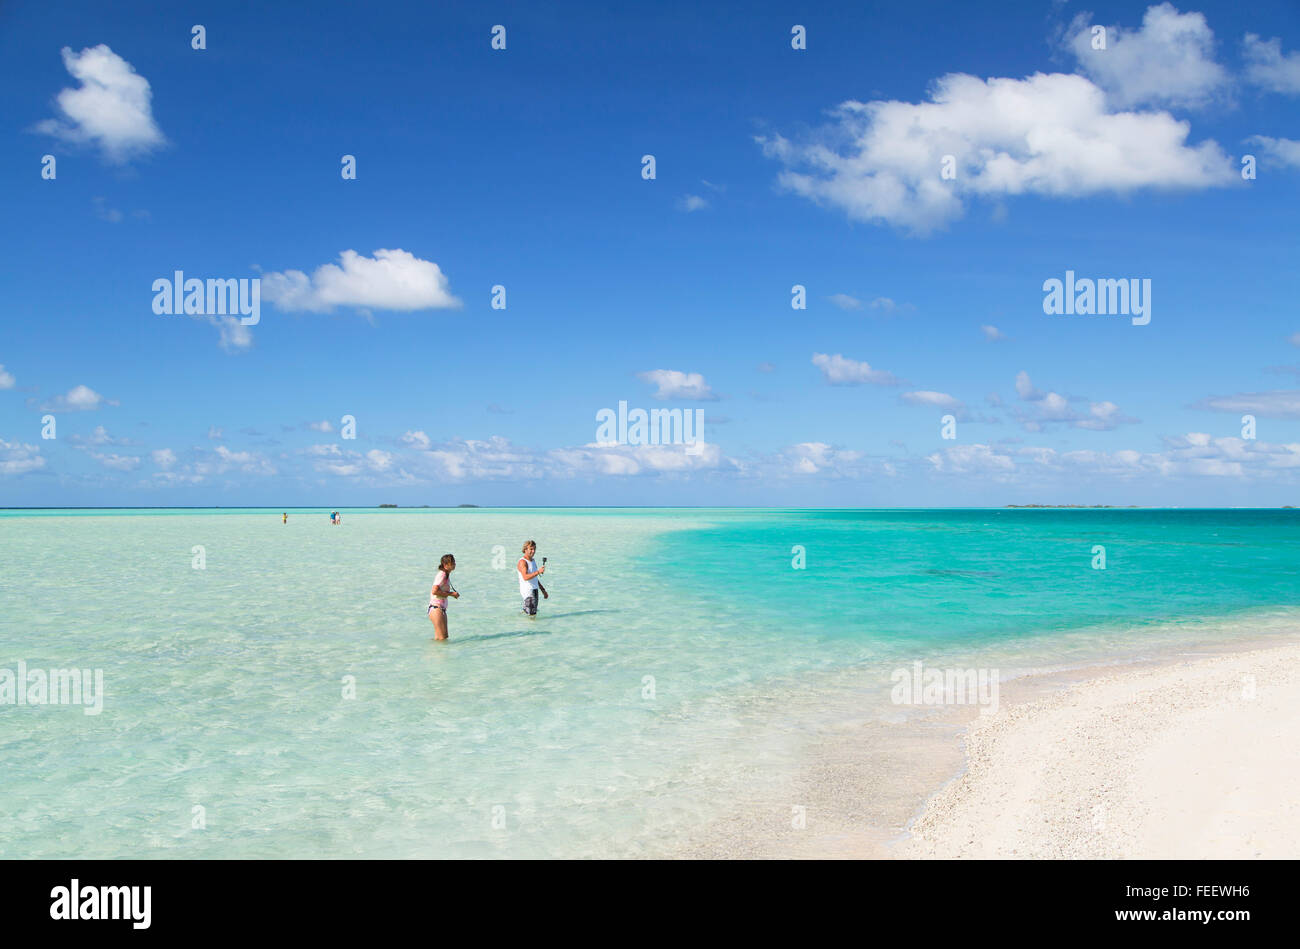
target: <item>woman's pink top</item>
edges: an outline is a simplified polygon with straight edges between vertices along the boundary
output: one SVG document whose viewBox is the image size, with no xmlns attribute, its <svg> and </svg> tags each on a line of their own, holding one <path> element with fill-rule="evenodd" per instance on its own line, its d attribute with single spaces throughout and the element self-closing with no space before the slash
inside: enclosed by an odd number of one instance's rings
<svg viewBox="0 0 1300 949">
<path fill-rule="evenodd" d="M 445 570 L 439 570 L 434 582 L 433 589 L 430 596 L 430 606 L 437 606 L 445 608 L 447 604 L 447 598 L 436 596 L 433 591 L 441 586 L 450 589 L 448 574 Z"/>
</svg>

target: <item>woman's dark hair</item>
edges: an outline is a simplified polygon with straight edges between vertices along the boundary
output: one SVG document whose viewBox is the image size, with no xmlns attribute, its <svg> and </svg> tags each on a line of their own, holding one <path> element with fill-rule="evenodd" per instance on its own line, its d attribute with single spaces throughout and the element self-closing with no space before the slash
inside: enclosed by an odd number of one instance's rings
<svg viewBox="0 0 1300 949">
<path fill-rule="evenodd" d="M 445 570 L 449 562 L 454 565 L 455 561 L 454 555 L 450 554 L 443 554 L 440 560 L 440 569 Z"/>
</svg>

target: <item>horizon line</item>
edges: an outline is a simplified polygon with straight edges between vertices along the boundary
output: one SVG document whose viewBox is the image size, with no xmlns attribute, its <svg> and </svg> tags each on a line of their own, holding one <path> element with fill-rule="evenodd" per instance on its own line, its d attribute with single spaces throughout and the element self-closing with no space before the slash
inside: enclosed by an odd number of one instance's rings
<svg viewBox="0 0 1300 949">
<path fill-rule="evenodd" d="M 867 507 L 774 505 L 641 505 L 630 504 L 610 505 L 480 505 L 476 504 L 446 505 L 150 505 L 0 506 L 0 511 L 142 510 L 265 510 L 269 511 L 310 510 L 421 510 L 480 510 L 489 509 L 522 510 L 641 509 L 658 510 L 970 510 L 1256 510 L 1278 510 L 1297 509 L 1292 505 L 1238 505 L 1232 506 L 1192 505 L 1168 506 L 1105 504 L 1029 504 Z"/>
</svg>

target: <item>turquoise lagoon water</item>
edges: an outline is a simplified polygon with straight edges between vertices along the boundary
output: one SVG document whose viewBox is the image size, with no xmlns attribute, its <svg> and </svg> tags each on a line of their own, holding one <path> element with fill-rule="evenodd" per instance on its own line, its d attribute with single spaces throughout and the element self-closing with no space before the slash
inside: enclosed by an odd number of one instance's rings
<svg viewBox="0 0 1300 949">
<path fill-rule="evenodd" d="M 99 716 L 72 707 L 0 705 L 0 857 L 567 857 L 667 855 L 723 809 L 799 766 L 801 749 L 826 723 L 898 717 L 888 700 L 889 671 L 913 662 L 1027 668 L 1140 657 L 1196 643 L 1300 630 L 1300 512 L 1288 510 L 996 510 L 888 511 L 430 509 L 351 512 L 333 528 L 322 511 L 236 510 L 0 512 L 0 667 L 103 669 L 105 697 Z M 540 619 L 521 617 L 512 565 L 530 536 L 549 559 Z M 438 555 L 456 553 L 450 643 L 433 643 L 425 606 Z M 1105 546 L 1106 570 L 1093 569 L 1095 545 Z"/>
</svg>

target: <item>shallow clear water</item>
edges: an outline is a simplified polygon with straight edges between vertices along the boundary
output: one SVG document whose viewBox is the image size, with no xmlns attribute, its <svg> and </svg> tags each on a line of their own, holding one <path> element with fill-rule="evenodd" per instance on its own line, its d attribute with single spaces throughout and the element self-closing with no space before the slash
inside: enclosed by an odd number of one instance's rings
<svg viewBox="0 0 1300 949">
<path fill-rule="evenodd" d="M 104 712 L 88 716 L 76 707 L 0 705 L 0 856 L 202 856 L 215 857 L 619 856 L 666 853 L 742 794 L 797 767 L 801 745 L 826 721 L 898 715 L 888 702 L 889 671 L 912 662 L 1028 667 L 1133 657 L 1181 644 L 1300 628 L 1300 514 L 1294 511 L 1047 511 L 402 510 L 346 512 L 338 528 L 320 511 L 280 511 L 0 512 L 0 667 L 103 669 Z M 549 561 L 544 582 L 552 594 L 536 621 L 520 615 L 513 566 L 523 539 L 533 537 Z M 425 607 L 439 556 L 457 555 L 450 642 L 433 644 Z M 1097 544 L 1106 546 L 1106 570 L 1092 569 Z M 795 545 L 804 548 L 805 569 L 792 569 Z M 348 676 L 355 677 L 355 698 L 343 697 Z"/>
</svg>

